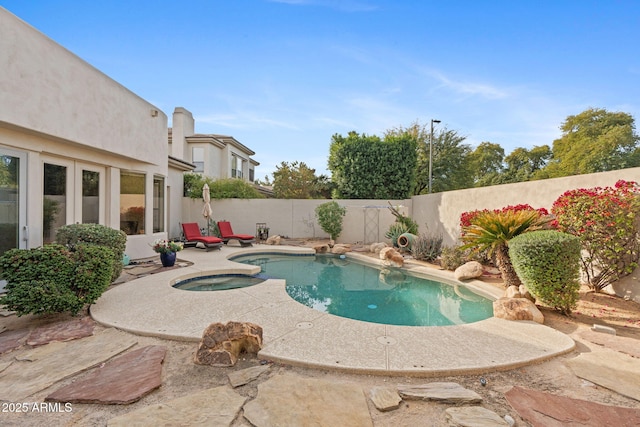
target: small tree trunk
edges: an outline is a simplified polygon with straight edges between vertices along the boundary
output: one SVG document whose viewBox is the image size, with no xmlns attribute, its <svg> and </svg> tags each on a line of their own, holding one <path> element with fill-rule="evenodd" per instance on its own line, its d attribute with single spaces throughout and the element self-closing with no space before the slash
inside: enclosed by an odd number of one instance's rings
<svg viewBox="0 0 640 427">
<path fill-rule="evenodd" d="M 501 274 L 505 287 L 514 286 L 520 286 L 521 282 L 514 269 L 509 256 L 508 252 L 508 248 L 506 244 L 503 244 L 498 247 L 496 251 L 496 262 Z"/>
</svg>

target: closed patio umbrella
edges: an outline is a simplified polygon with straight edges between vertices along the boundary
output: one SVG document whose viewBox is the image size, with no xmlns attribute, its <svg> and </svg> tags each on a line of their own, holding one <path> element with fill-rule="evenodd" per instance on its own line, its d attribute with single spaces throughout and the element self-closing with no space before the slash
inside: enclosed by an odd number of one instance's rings
<svg viewBox="0 0 640 427">
<path fill-rule="evenodd" d="M 209 218 L 211 217 L 212 213 L 212 209 L 210 203 L 210 193 L 208 184 L 205 183 L 203 187 L 203 191 L 202 195 L 204 203 L 203 211 L 203 215 L 205 218 L 207 222 L 207 235 L 210 235 L 209 224 Z"/>
</svg>

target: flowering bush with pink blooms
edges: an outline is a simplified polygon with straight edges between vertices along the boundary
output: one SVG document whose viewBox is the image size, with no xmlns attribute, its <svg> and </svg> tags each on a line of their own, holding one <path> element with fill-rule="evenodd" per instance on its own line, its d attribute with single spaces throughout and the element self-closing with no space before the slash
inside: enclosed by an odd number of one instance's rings
<svg viewBox="0 0 640 427">
<path fill-rule="evenodd" d="M 640 256 L 640 187 L 639 183 L 620 180 L 612 187 L 600 187 L 567 191 L 554 202 L 552 212 L 556 217 L 555 221 L 559 230 L 580 237 L 583 252 L 582 259 L 582 270 L 592 288 L 599 290 L 629 274 L 637 267 Z"/>
</svg>

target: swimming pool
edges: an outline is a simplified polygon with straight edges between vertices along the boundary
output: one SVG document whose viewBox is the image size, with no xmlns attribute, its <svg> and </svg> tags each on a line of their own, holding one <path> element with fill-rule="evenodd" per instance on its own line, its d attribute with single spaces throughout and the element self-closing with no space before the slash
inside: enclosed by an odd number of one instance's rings
<svg viewBox="0 0 640 427">
<path fill-rule="evenodd" d="M 476 322 L 493 316 L 492 301 L 473 292 L 461 285 L 457 286 L 413 276 L 400 269 L 379 269 L 352 259 L 326 255 L 249 254 L 232 257 L 233 261 L 262 267 L 260 277 L 285 279 L 287 293 L 295 300 L 311 308 L 338 316 L 375 323 L 411 326 L 437 326 L 456 325 Z"/>
</svg>

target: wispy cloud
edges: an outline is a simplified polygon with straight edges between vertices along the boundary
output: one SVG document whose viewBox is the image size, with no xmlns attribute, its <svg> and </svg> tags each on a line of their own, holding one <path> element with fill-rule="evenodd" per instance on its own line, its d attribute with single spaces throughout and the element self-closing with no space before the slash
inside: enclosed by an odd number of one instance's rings
<svg viewBox="0 0 640 427">
<path fill-rule="evenodd" d="M 367 12 L 379 9 L 377 5 L 370 1 L 354 0 L 267 0 L 270 2 L 287 4 L 299 6 L 316 6 L 325 7 L 346 12 Z"/>
<path fill-rule="evenodd" d="M 430 70 L 429 74 L 438 81 L 439 81 L 441 86 L 463 95 L 474 96 L 479 96 L 484 98 L 493 100 L 506 98 L 510 96 L 509 91 L 486 83 L 459 80 L 455 80 L 445 75 L 441 71 Z"/>
<path fill-rule="evenodd" d="M 196 123 L 200 123 L 233 129 L 262 129 L 266 128 L 277 129 L 300 130 L 298 126 L 290 122 L 267 117 L 260 113 L 248 110 L 244 111 L 237 111 L 232 114 L 221 114 L 213 113 L 202 115 L 195 117 Z"/>
</svg>

